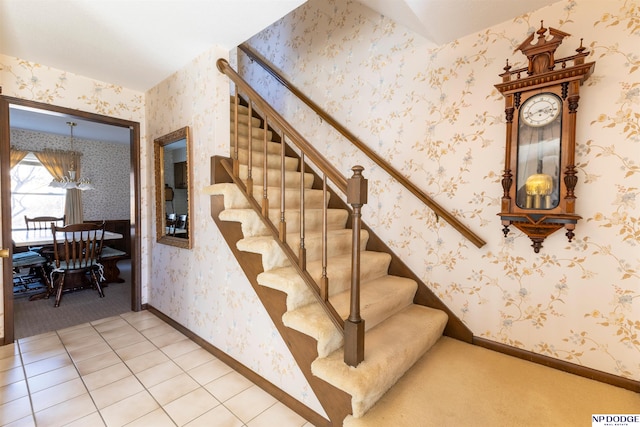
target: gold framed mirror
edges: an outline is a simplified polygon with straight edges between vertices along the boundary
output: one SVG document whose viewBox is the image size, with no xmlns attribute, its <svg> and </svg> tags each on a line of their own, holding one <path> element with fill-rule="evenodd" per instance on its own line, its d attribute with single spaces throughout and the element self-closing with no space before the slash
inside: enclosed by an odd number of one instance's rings
<svg viewBox="0 0 640 427">
<path fill-rule="evenodd" d="M 192 219 L 193 208 L 191 145 L 189 127 L 184 127 L 175 131 L 154 139 L 154 163 L 156 194 L 156 228 L 157 242 L 182 248 L 191 249 L 193 244 Z"/>
</svg>

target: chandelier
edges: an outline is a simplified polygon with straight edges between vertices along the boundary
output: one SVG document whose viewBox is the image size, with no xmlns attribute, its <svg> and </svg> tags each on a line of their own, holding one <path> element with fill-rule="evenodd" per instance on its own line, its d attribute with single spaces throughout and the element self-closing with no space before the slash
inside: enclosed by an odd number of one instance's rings
<svg viewBox="0 0 640 427">
<path fill-rule="evenodd" d="M 58 180 L 53 180 L 50 184 L 51 187 L 69 189 L 90 190 L 95 188 L 92 184 L 86 177 L 79 180 L 76 179 L 76 159 L 79 154 L 75 152 L 74 147 L 73 128 L 78 124 L 74 122 L 66 122 L 70 129 L 71 164 L 67 175 Z"/>
</svg>

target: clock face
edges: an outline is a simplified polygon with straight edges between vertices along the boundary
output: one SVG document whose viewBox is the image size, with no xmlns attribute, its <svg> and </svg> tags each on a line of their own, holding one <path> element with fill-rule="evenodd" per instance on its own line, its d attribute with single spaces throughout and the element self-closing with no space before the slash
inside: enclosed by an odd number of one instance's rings
<svg viewBox="0 0 640 427">
<path fill-rule="evenodd" d="M 531 97 L 525 101 L 521 108 L 521 118 L 524 123 L 532 127 L 539 127 L 544 126 L 554 121 L 561 111 L 561 101 L 555 94 L 547 93 L 543 93 Z"/>
</svg>

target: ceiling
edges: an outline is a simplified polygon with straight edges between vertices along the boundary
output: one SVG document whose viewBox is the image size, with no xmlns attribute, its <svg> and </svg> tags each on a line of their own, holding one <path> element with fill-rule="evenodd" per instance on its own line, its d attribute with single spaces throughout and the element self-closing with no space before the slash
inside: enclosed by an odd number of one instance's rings
<svg viewBox="0 0 640 427">
<path fill-rule="evenodd" d="M 34 62 L 142 92 L 153 87 L 214 45 L 230 50 L 307 1 L 305 0 L 0 0 L 0 53 Z M 443 44 L 561 0 L 355 0 L 404 25 L 437 45 Z M 41 118 L 31 111 L 12 109 L 11 124 L 15 127 L 65 134 L 69 134 L 68 118 L 51 115 Z M 128 129 L 80 121 L 73 134 L 80 138 L 130 142 Z"/>
</svg>

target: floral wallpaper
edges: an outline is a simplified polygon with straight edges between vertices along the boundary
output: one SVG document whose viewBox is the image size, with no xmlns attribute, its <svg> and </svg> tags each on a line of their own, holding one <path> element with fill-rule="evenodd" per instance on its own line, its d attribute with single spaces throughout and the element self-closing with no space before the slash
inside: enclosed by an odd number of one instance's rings
<svg viewBox="0 0 640 427">
<path fill-rule="evenodd" d="M 149 155 L 144 128 L 144 94 L 118 86 L 18 58 L 5 55 L 0 52 L 0 83 L 3 95 L 47 104 L 60 106 L 137 122 L 141 123 L 141 179 L 142 193 L 141 197 L 142 235 L 142 266 L 141 264 L 143 302 L 146 302 L 146 289 L 148 281 L 148 235 L 149 219 L 148 176 L 150 172 Z M 90 216 L 94 214 L 94 210 L 102 210 L 101 202 L 88 200 L 92 196 L 88 196 L 84 198 L 85 208 L 85 215 Z M 0 335 L 4 337 L 4 304 L 0 302 Z M 83 157 L 83 167 L 89 166 L 88 157 Z M 115 173 L 114 179 L 119 179 L 119 173 Z M 105 158 L 101 156 L 97 161 L 102 162 Z M 98 176 L 90 178 L 98 180 Z M 102 163 L 94 166 L 100 167 Z M 115 212 L 120 216 L 120 212 Z"/>
<path fill-rule="evenodd" d="M 369 203 L 362 209 L 365 220 L 477 336 L 634 380 L 640 380 L 640 220 L 639 191 L 640 113 L 639 1 L 635 0 L 562 0 L 552 5 L 441 46 L 435 46 L 408 29 L 353 1 L 312 0 L 248 41 L 251 46 L 284 73 L 285 77 L 487 242 L 480 250 L 422 205 L 325 125 L 310 111 L 242 55 L 238 54 L 240 72 L 347 176 L 352 165 L 363 164 L 369 183 Z M 503 96 L 494 88 L 507 58 L 514 67 L 524 66 L 526 58 L 514 50 L 532 31 L 539 29 L 541 23 L 571 34 L 556 53 L 556 58 L 572 55 L 583 37 L 596 71 L 582 87 L 577 122 L 577 212 L 583 219 L 577 224 L 575 241 L 569 243 L 561 231 L 547 238 L 539 255 L 533 252 L 529 238 L 513 227 L 505 239 L 499 219 L 505 133 Z"/>
<path fill-rule="evenodd" d="M 81 177 L 90 179 L 95 188 L 94 190 L 82 192 L 83 210 L 83 216 L 85 220 L 109 220 L 130 219 L 130 149 L 129 145 L 75 138 L 75 149 L 83 154 L 81 160 Z M 11 145 L 27 151 L 41 151 L 46 148 L 69 150 L 69 136 L 50 134 L 13 128 L 11 132 Z"/>
</svg>

